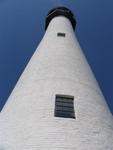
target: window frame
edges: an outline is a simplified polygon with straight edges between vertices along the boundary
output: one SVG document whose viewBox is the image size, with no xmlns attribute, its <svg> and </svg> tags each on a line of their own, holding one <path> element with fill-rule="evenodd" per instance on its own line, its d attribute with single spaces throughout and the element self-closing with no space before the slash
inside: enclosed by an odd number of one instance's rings
<svg viewBox="0 0 113 150">
<path fill-rule="evenodd" d="M 74 101 L 74 96 L 68 95 L 66 95 L 56 94 L 55 99 L 55 107 L 54 116 L 57 117 L 69 118 L 73 119 L 77 118 L 75 116 Z"/>
<path fill-rule="evenodd" d="M 65 34 L 67 33 L 59 32 L 57 33 L 57 37 L 65 37 L 67 35 Z"/>
</svg>

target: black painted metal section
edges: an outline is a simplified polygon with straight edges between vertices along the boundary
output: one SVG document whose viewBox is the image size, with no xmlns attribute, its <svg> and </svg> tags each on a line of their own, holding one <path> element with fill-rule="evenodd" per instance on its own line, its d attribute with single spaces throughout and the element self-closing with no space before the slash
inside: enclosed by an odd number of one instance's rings
<svg viewBox="0 0 113 150">
<path fill-rule="evenodd" d="M 72 11 L 65 7 L 58 7 L 53 9 L 48 13 L 48 14 L 46 18 L 45 30 L 46 30 L 50 22 L 54 17 L 59 16 L 63 16 L 67 17 L 70 21 L 74 30 L 75 30 L 76 25 L 76 21 L 72 12 L 70 12 Z"/>
</svg>

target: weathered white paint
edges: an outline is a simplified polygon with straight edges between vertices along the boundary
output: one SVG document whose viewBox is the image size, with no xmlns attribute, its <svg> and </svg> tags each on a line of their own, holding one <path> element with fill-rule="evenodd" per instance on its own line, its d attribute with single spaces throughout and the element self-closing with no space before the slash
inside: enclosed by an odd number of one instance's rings
<svg viewBox="0 0 113 150">
<path fill-rule="evenodd" d="M 0 115 L 0 150 L 113 150 L 113 119 L 111 114 L 106 103 L 97 83 L 92 73 L 81 49 L 76 38 L 70 22 L 68 19 L 62 16 L 53 18 L 50 23 L 42 41 L 37 49 L 15 87 L 6 104 Z M 76 115 L 76 119 L 62 118 L 54 117 L 55 97 L 56 94 L 62 94 L 71 95 L 75 97 L 74 102 Z M 62 32 L 66 33 L 66 37 L 57 37 L 57 32 Z"/>
</svg>

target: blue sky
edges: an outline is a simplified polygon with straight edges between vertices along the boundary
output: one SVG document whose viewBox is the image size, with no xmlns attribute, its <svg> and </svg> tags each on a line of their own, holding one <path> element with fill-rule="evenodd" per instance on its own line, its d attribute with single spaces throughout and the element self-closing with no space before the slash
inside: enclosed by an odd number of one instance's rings
<svg viewBox="0 0 113 150">
<path fill-rule="evenodd" d="M 2 108 L 15 85 L 21 74 L 35 50 L 37 46 L 42 38 L 44 34 L 44 29 L 45 19 L 46 15 L 51 8 L 58 6 L 65 6 L 71 9 L 74 13 L 76 17 L 77 21 L 76 34 L 80 44 L 97 79 L 108 104 L 113 114 L 113 8 L 113 0 L 0 0 L 0 110 Z"/>
</svg>

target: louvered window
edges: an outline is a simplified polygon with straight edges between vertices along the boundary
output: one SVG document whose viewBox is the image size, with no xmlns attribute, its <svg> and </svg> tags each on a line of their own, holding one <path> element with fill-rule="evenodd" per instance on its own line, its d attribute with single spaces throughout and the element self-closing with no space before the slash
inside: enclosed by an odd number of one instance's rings
<svg viewBox="0 0 113 150">
<path fill-rule="evenodd" d="M 57 32 L 57 36 L 64 37 L 65 37 L 65 33 L 63 33 L 59 32 L 58 34 Z"/>
<path fill-rule="evenodd" d="M 74 105 L 74 97 L 73 96 L 61 95 L 56 95 L 55 108 L 55 116 L 58 117 L 71 118 L 75 118 Z"/>
</svg>

